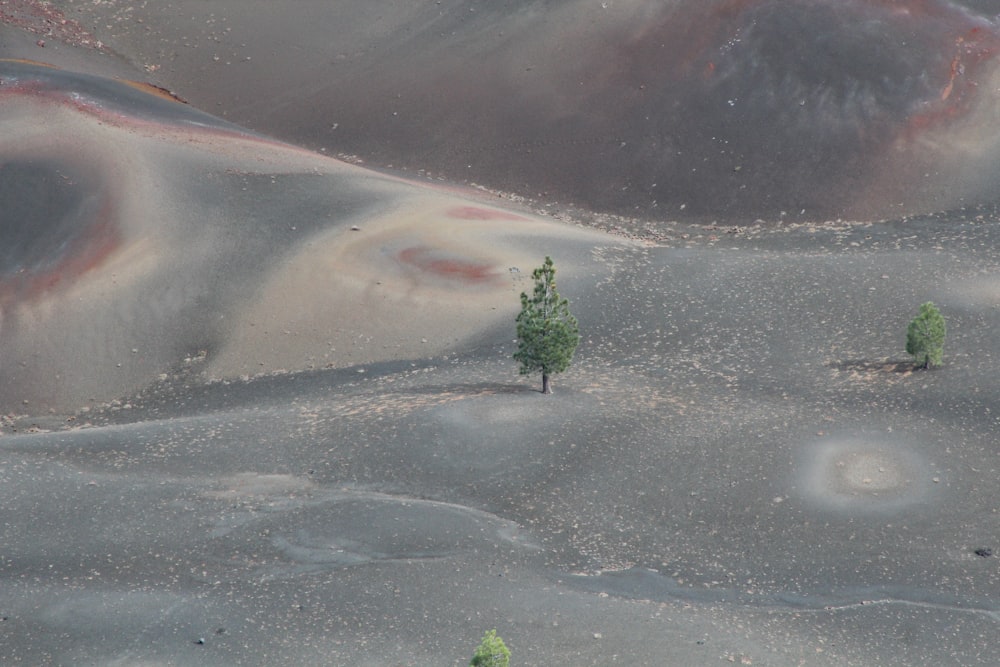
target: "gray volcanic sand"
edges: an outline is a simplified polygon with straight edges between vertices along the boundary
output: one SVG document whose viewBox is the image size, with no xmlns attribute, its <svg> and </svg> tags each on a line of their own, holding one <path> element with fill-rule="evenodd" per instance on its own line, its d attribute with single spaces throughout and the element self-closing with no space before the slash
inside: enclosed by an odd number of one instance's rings
<svg viewBox="0 0 1000 667">
<path fill-rule="evenodd" d="M 512 664 L 651 665 L 996 665 L 999 561 L 974 550 L 998 547 L 997 377 L 993 334 L 1000 323 L 1000 218 L 992 207 L 874 224 L 659 227 L 662 244 L 631 242 L 497 208 L 498 198 L 457 189 L 427 188 L 332 161 L 191 113 L 124 95 L 119 87 L 75 75 L 53 73 L 57 90 L 85 89 L 99 104 L 78 107 L 28 95 L 3 98 L 0 149 L 7 174 L 60 195 L 44 215 L 20 187 L 3 190 L 5 207 L 33 217 L 33 235 L 9 212 L 0 217 L 5 243 L 1 330 L 4 421 L 0 448 L 0 658 L 12 665 L 463 665 L 484 632 L 495 627 L 513 652 Z M 555 378 L 555 395 L 544 397 L 510 360 L 517 296 L 544 254 L 551 254 L 584 335 L 572 369 Z M 943 369 L 915 372 L 902 351 L 906 324 L 926 299 L 938 303 L 950 326 Z M 66 60 L 103 68 L 112 57 L 61 48 Z M 117 246 L 101 255 L 108 228 L 97 211 L 110 211 Z M 94 194 L 113 208 L 89 208 Z"/>
<path fill-rule="evenodd" d="M 993 664 L 997 618 L 997 559 L 977 557 L 974 548 L 996 546 L 996 401 L 999 388 L 988 351 L 1000 293 L 987 290 L 999 267 L 994 226 L 955 220 L 780 231 L 750 230 L 716 239 L 706 234 L 680 247 L 594 247 L 592 260 L 607 273 L 594 284 L 563 282 L 586 335 L 575 364 L 547 398 L 515 374 L 502 329 L 467 352 L 409 361 L 202 383 L 193 370 L 61 426 L 53 419 L 33 421 L 40 432 L 9 434 L 0 441 L 4 527 L 3 647 L 11 664 L 228 664 L 461 665 L 484 630 L 497 627 L 520 665 L 549 664 L 558 654 L 578 664 Z M 917 373 L 897 354 L 910 305 L 926 297 L 939 302 L 951 329 L 945 368 Z M 954 296 L 971 283 L 983 288 L 975 301 Z M 934 287 L 920 291 L 918 278 L 929 276 Z"/>
</svg>

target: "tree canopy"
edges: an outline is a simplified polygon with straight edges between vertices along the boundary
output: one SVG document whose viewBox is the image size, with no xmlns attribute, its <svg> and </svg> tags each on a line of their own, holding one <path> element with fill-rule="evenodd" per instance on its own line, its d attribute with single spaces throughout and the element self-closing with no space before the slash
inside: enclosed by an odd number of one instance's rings
<svg viewBox="0 0 1000 667">
<path fill-rule="evenodd" d="M 510 652 L 505 645 L 502 639 L 496 635 L 496 630 L 494 629 L 485 634 L 473 657 L 469 663 L 470 667 L 509 667 Z"/>
<path fill-rule="evenodd" d="M 577 321 L 569 311 L 568 300 L 560 297 L 556 290 L 555 277 L 556 270 L 551 257 L 546 257 L 543 266 L 534 270 L 532 274 L 535 284 L 532 296 L 521 292 L 521 311 L 516 320 L 517 326 L 518 348 L 513 358 L 521 364 L 520 373 L 524 375 L 542 372 L 542 393 L 551 394 L 550 376 L 564 371 L 569 367 L 580 338 Z"/>
<path fill-rule="evenodd" d="M 907 331 L 906 351 L 914 357 L 915 362 L 923 368 L 929 368 L 933 365 L 940 365 L 942 361 L 944 340 L 946 335 L 946 326 L 944 318 L 933 302 L 928 302 L 921 305 L 917 316 L 910 322 Z"/>
</svg>

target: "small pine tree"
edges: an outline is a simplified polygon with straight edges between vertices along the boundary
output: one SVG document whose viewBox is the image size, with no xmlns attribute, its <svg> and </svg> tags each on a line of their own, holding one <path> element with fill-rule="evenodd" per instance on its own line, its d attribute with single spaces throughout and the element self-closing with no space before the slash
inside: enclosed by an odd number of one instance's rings
<svg viewBox="0 0 1000 667">
<path fill-rule="evenodd" d="M 544 265 L 534 270 L 533 277 L 535 284 L 533 295 L 521 294 L 521 311 L 517 318 L 518 349 L 513 356 L 521 365 L 519 374 L 526 375 L 540 371 L 542 375 L 542 394 L 551 394 L 550 375 L 565 371 L 569 366 L 579 341 L 578 323 L 569 311 L 568 301 L 556 293 L 555 270 L 551 257 L 546 257 Z"/>
<path fill-rule="evenodd" d="M 907 330 L 906 352 L 913 356 L 916 363 L 922 368 L 926 369 L 942 363 L 943 347 L 946 334 L 946 327 L 944 318 L 932 301 L 922 304 L 917 315 L 910 323 Z"/>
<path fill-rule="evenodd" d="M 496 630 L 494 629 L 485 634 L 473 657 L 469 663 L 470 667 L 509 667 L 510 652 L 505 645 L 502 639 L 496 635 Z"/>
</svg>

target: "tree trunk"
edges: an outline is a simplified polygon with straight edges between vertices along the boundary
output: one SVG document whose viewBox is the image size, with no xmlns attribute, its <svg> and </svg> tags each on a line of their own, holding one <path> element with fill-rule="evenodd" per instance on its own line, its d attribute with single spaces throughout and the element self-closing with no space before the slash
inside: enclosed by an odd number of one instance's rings
<svg viewBox="0 0 1000 667">
<path fill-rule="evenodd" d="M 551 394 L 552 390 L 550 384 L 549 375 L 543 372 L 542 377 L 542 394 Z"/>
</svg>

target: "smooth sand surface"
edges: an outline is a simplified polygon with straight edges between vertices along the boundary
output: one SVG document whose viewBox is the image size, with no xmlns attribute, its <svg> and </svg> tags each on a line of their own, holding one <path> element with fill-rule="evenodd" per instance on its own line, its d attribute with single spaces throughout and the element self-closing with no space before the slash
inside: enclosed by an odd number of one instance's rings
<svg viewBox="0 0 1000 667">
<path fill-rule="evenodd" d="M 816 175 L 872 174 L 871 165 L 945 168 L 964 154 L 981 157 L 933 181 L 958 183 L 941 207 L 990 183 L 989 91 L 961 96 L 992 78 L 991 34 L 990 3 L 845 3 L 795 2 L 785 18 L 808 32 L 792 38 L 854 55 L 875 43 L 877 57 L 794 61 L 802 49 L 760 61 L 767 40 L 732 45 L 737 72 L 817 73 L 810 100 L 871 112 L 896 148 L 828 150 L 848 113 L 814 118 L 812 125 L 743 142 L 743 165 L 771 165 L 770 137 L 784 150 L 811 136 L 821 168 L 784 190 L 761 187 L 748 207 L 721 161 L 677 191 L 718 204 L 738 225 L 617 218 L 587 208 L 586 226 L 535 214 L 565 210 L 538 196 L 550 176 L 598 199 L 609 171 L 644 163 L 632 153 L 613 159 L 556 143 L 564 161 L 512 161 L 519 149 L 482 150 L 491 132 L 586 135 L 610 109 L 594 94 L 586 123 L 552 100 L 580 83 L 569 74 L 600 59 L 607 40 L 637 48 L 601 75 L 613 91 L 636 72 L 658 72 L 650 39 L 704 16 L 695 66 L 755 17 L 767 36 L 784 20 L 765 3 L 422 3 L 192 3 L 66 2 L 56 3 L 69 23 L 44 38 L 19 24 L 52 18 L 39 3 L 0 4 L 0 54 L 58 63 L 64 70 L 0 62 L 0 508 L 0 663 L 16 665 L 283 665 L 464 666 L 485 631 L 496 628 L 519 665 L 996 665 L 999 587 L 996 330 L 1000 322 L 1000 215 L 991 203 L 879 222 L 753 221 L 759 203 L 814 191 Z M 547 397 L 511 361 L 518 297 L 547 253 L 584 334 L 574 363 Z M 470 101 L 461 80 L 394 108 L 389 91 L 451 78 L 459 61 L 492 87 L 501 69 L 544 81 L 503 96 L 503 113 L 529 119 L 511 129 Z M 903 352 L 906 324 L 927 299 L 939 304 L 949 328 L 943 368 L 917 372 Z M 329 131 L 307 119 L 322 118 L 404 171 L 371 171 L 310 150 Z M 903 191 L 930 212 L 936 187 L 891 168 L 863 196 L 881 206 Z M 896 124 L 919 116 L 934 97 L 959 110 L 908 141 Z M 468 179 L 427 158 L 464 151 L 496 161 Z M 682 104 L 662 117 L 686 120 L 695 147 L 720 125 Z M 131 73 L 199 103 L 203 110 L 110 78 Z M 505 196 L 461 184 L 486 175 L 505 188 L 521 179 L 533 187 Z M 302 132 L 300 148 L 229 123 L 268 127 Z M 916 54 L 877 36 L 904 29 L 921 47 Z M 391 135 L 387 123 L 420 108 L 431 114 Z M 688 79 L 684 88 L 710 102 L 726 92 Z M 354 121 L 338 121 L 338 99 L 358 108 Z M 872 19 L 853 42 L 845 20 Z M 654 86 L 665 101 L 672 73 Z M 910 77 L 909 55 L 928 76 Z M 833 178 L 829 202 L 844 194 Z M 318 75 L 343 64 L 344 76 Z"/>
</svg>

